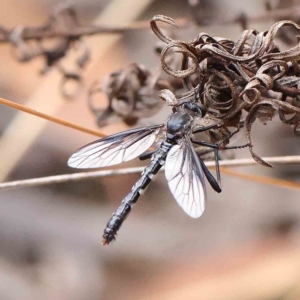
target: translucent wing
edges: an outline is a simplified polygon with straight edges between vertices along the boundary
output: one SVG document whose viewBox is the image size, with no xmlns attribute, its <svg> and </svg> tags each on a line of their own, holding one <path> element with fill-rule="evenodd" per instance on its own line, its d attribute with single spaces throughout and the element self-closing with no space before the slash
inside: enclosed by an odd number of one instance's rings
<svg viewBox="0 0 300 300">
<path fill-rule="evenodd" d="M 69 166 L 75 168 L 96 168 L 114 165 L 130 160 L 140 155 L 148 149 L 153 143 L 159 130 L 164 125 L 158 125 L 156 126 L 140 128 L 126 131 L 109 136 L 91 143 L 78 150 L 69 158 L 68 163 Z"/>
<path fill-rule="evenodd" d="M 200 217 L 203 213 L 205 208 L 206 194 L 205 182 L 201 166 L 196 153 L 189 140 L 183 140 L 180 144 L 173 146 L 169 152 L 166 159 L 165 172 L 166 177 L 170 189 L 177 202 L 188 215 L 194 218 Z"/>
</svg>

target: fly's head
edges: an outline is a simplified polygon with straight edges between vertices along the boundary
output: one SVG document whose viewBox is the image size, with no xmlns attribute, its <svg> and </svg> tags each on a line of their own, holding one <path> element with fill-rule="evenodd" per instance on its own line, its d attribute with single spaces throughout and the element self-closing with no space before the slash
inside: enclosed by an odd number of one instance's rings
<svg viewBox="0 0 300 300">
<path fill-rule="evenodd" d="M 173 114 L 172 114 L 167 122 L 166 126 L 167 128 L 167 138 L 171 141 L 176 142 L 176 140 L 182 138 L 182 137 L 190 132 L 193 124 L 193 117 L 189 114 L 185 112 L 177 112 Z"/>
</svg>

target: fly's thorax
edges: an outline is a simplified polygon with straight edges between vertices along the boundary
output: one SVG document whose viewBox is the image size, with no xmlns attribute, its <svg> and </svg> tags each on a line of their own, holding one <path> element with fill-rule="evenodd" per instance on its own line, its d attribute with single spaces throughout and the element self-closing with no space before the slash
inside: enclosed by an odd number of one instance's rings
<svg viewBox="0 0 300 300">
<path fill-rule="evenodd" d="M 172 142 L 176 142 L 176 140 L 181 138 L 189 132 L 190 132 L 193 124 L 193 118 L 190 114 L 183 112 L 179 112 L 172 114 L 167 122 L 167 130 L 166 135 L 168 140 Z"/>
</svg>

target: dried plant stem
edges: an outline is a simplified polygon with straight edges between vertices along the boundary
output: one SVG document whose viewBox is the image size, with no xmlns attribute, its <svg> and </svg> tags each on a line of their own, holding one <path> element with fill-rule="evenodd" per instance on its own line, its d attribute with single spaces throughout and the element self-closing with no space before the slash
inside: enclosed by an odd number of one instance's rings
<svg viewBox="0 0 300 300">
<path fill-rule="evenodd" d="M 118 26 L 97 25 L 76 28 L 68 31 L 54 30 L 50 31 L 46 31 L 42 28 L 25 28 L 25 29 L 22 35 L 22 39 L 25 40 L 52 38 L 65 38 L 69 37 L 76 38 L 87 35 L 104 34 L 121 34 L 127 31 L 134 30 L 149 29 L 149 21 L 137 21 L 130 25 Z M 300 11 L 300 6 L 296 5 L 288 8 L 280 9 L 276 9 L 252 16 L 247 17 L 247 20 L 251 22 L 258 22 L 275 19 L 280 19 L 289 17 L 299 15 Z M 2 26 L 3 30 L 0 36 L 0 43 L 9 42 L 12 30 L 8 30 L 3 27 Z M 228 20 L 222 20 L 213 24 L 226 25 L 241 22 L 236 18 Z M 175 20 L 178 26 L 182 27 L 191 22 L 187 19 L 181 18 Z M 164 24 L 161 26 L 169 26 Z"/>
<path fill-rule="evenodd" d="M 131 30 L 139 30 L 144 29 L 149 30 L 149 21 L 136 21 L 132 25 L 116 26 L 109 26 L 105 25 L 82 27 L 76 28 L 69 31 L 64 30 L 64 31 L 60 30 L 46 31 L 40 28 L 26 28 L 22 35 L 22 39 L 25 40 L 53 38 L 78 38 L 82 36 L 88 35 L 103 34 L 121 34 Z M 0 35 L 0 43 L 9 42 L 9 38 L 12 32 L 13 31 L 8 31 L 4 34 Z M 185 26 L 189 21 L 186 19 L 176 19 L 178 26 Z"/>
<path fill-rule="evenodd" d="M 85 172 L 52 176 L 47 177 L 5 182 L 0 184 L 0 189 L 4 189 L 25 187 L 45 185 L 51 184 L 95 178 L 110 176 L 134 174 L 143 172 L 144 167 L 133 167 L 131 168 L 126 168 L 110 170 L 105 170 Z M 226 160 L 220 161 L 221 169 L 222 174 L 233 176 L 251 181 L 288 188 L 300 189 L 300 184 L 295 182 L 285 181 L 287 180 L 274 179 L 266 177 L 247 174 L 241 172 L 237 172 L 224 167 L 225 166 L 237 167 L 238 166 L 253 166 L 258 164 L 252 159 L 235 159 L 233 160 Z M 300 164 L 300 156 L 287 156 L 285 157 L 270 157 L 264 158 L 268 163 L 279 164 Z M 205 162 L 206 166 L 210 168 L 214 168 L 215 164 L 212 160 L 208 162 Z M 165 169 L 161 169 L 162 172 Z"/>
<path fill-rule="evenodd" d="M 221 167 L 220 169 L 222 174 L 235 177 L 249 181 L 256 182 L 261 184 L 277 186 L 279 187 L 293 189 L 300 190 L 300 183 L 285 180 L 268 177 L 249 174 L 247 174 L 243 172 L 238 172 L 234 170 L 232 170 L 228 168 Z"/>
<path fill-rule="evenodd" d="M 74 129 L 93 135 L 101 137 L 105 137 L 105 134 L 99 131 L 97 131 L 69 122 L 46 114 L 32 109 L 17 103 L 8 100 L 3 98 L 0 98 L 0 104 L 10 107 L 17 110 L 22 111 L 35 116 L 45 119 L 54 123 L 58 124 Z"/>
<path fill-rule="evenodd" d="M 0 171 L 0 181 L 4 181 L 20 160 L 48 123 L 45 119 L 28 117 L 28 114 L 18 113 L 4 131 L 0 143 L 0 155 L 3 162 Z M 137 18 L 151 2 L 151 0 L 143 1 L 133 0 L 125 1 L 111 0 L 105 7 L 93 23 L 96 27 L 102 24 L 113 25 L 124 24 L 129 24 Z M 60 78 L 60 74 L 53 70 L 48 73 L 46 77 L 32 96 L 26 102 L 26 107 L 33 107 L 39 111 L 44 111 L 53 115 L 63 107 L 67 105 L 65 100 L 60 95 L 59 91 L 52 86 L 59 85 Z M 103 35 L 95 41 L 90 41 L 89 45 L 93 49 L 94 57 L 103 60 L 108 53 L 110 49 L 120 41 L 121 36 L 117 35 Z M 86 73 L 87 78 L 94 63 L 91 63 Z M 110 17 L 114 14 L 115 18 Z"/>
<path fill-rule="evenodd" d="M 286 8 L 274 9 L 270 11 L 262 12 L 262 13 L 251 16 L 246 16 L 246 20 L 250 22 L 265 22 L 269 20 L 284 19 L 290 19 L 294 17 L 298 17 L 300 13 L 300 5 L 296 5 L 291 7 Z M 213 24 L 223 25 L 227 25 L 235 23 L 240 23 L 240 19 L 238 18 L 234 18 L 236 19 L 230 19 L 226 21 L 222 21 L 222 20 Z"/>
</svg>

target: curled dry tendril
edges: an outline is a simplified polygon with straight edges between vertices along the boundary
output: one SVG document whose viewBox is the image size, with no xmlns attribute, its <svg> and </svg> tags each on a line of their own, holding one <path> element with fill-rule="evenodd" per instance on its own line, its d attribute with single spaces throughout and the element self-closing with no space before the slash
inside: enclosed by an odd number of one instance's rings
<svg viewBox="0 0 300 300">
<path fill-rule="evenodd" d="M 172 89 L 172 86 L 166 81 L 161 78 L 161 71 L 152 72 L 145 68 L 144 66 L 136 64 L 132 64 L 121 70 L 108 75 L 100 82 L 97 81 L 90 87 L 88 99 L 88 103 L 91 110 L 97 118 L 97 123 L 100 127 L 106 125 L 109 121 L 110 116 L 116 115 L 129 125 L 134 125 L 140 117 L 149 117 L 158 111 L 162 104 L 158 97 L 158 92 L 163 89 Z M 95 96 L 99 93 L 103 93 L 106 95 L 108 102 L 108 106 L 104 109 L 97 107 L 95 103 Z"/>
<path fill-rule="evenodd" d="M 297 37 L 296 45 L 286 50 L 281 50 L 275 40 L 279 30 L 283 27 L 291 27 L 299 34 L 300 26 L 292 21 L 281 21 L 274 24 L 268 31 L 262 32 L 252 29 L 248 29 L 243 32 L 236 42 L 225 38 L 212 37 L 206 33 L 200 33 L 198 37 L 189 42 L 170 38 L 161 31 L 157 23 L 163 22 L 173 26 L 177 26 L 172 18 L 160 15 L 156 15 L 151 21 L 151 28 L 154 33 L 165 45 L 161 53 L 161 65 L 163 70 L 174 78 L 183 79 L 184 87 L 188 89 L 187 97 L 195 96 L 193 101 L 201 102 L 207 108 L 207 114 L 205 118 L 211 122 L 219 122 L 223 124 L 223 129 L 229 126 L 240 127 L 243 110 L 247 115 L 244 124 L 246 138 L 250 145 L 249 149 L 253 158 L 259 163 L 265 166 L 271 166 L 258 156 L 253 150 L 251 135 L 252 124 L 258 119 L 264 122 L 273 118 L 274 112 L 278 111 L 281 121 L 294 126 L 295 133 L 299 135 L 300 119 L 300 74 L 299 70 L 300 56 L 300 44 Z M 178 70 L 169 65 L 171 53 L 182 55 L 182 64 Z M 292 114 L 291 119 L 286 116 Z M 218 137 L 215 142 L 221 141 Z M 179 101 L 183 98 L 181 94 Z"/>
</svg>

